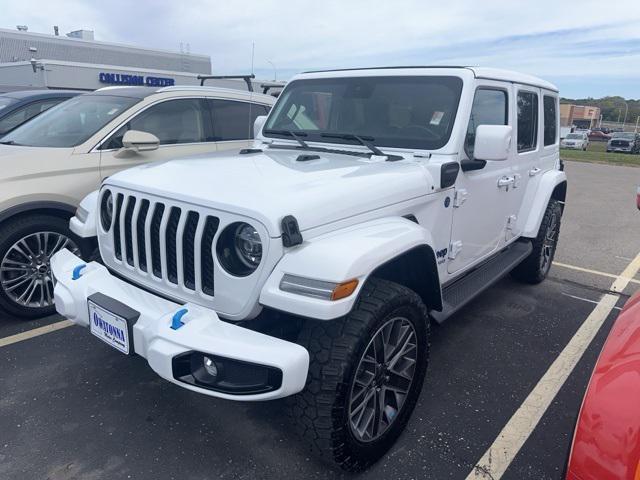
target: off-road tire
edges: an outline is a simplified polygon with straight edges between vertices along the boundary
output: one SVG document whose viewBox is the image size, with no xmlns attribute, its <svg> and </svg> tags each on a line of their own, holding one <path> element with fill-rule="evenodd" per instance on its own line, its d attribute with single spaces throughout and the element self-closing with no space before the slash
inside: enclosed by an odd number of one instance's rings
<svg viewBox="0 0 640 480">
<path fill-rule="evenodd" d="M 549 203 L 543 217 L 537 237 L 532 240 L 533 249 L 529 256 L 512 271 L 511 273 L 514 278 L 522 282 L 532 284 L 537 284 L 543 281 L 546 277 L 552 264 L 556 249 L 559 236 L 562 211 L 562 205 L 556 200 L 552 199 Z M 547 254 L 547 260 L 543 264 L 543 256 L 549 245 L 547 237 L 551 231 L 555 232 L 552 244 L 550 250 Z"/>
<path fill-rule="evenodd" d="M 68 229 L 68 220 L 57 216 L 42 214 L 34 214 L 8 221 L 0 226 L 0 268 L 7 253 L 20 239 L 39 232 L 51 232 L 63 235 L 72 240 L 79 249 L 78 253 L 85 257 L 90 253 L 85 251 L 83 242 Z M 10 282 L 8 285 L 0 284 L 0 309 L 13 316 L 26 319 L 43 317 L 55 313 L 55 305 L 51 304 L 43 307 L 37 306 L 25 306 L 17 303 L 6 290 L 14 284 Z"/>
<path fill-rule="evenodd" d="M 331 321 L 306 320 L 297 341 L 308 349 L 310 356 L 310 366 L 305 389 L 290 400 L 290 412 L 300 433 L 323 459 L 348 471 L 359 471 L 365 469 L 385 454 L 405 428 L 421 392 L 428 361 L 429 341 L 429 323 L 427 309 L 418 295 L 410 289 L 392 282 L 373 278 L 366 283 L 353 310 L 345 317 Z M 404 403 L 386 431 L 375 441 L 365 443 L 356 438 L 350 427 L 348 412 L 352 385 L 356 371 L 373 335 L 388 321 L 399 316 L 408 319 L 415 330 L 418 354 L 412 382 Z"/>
</svg>

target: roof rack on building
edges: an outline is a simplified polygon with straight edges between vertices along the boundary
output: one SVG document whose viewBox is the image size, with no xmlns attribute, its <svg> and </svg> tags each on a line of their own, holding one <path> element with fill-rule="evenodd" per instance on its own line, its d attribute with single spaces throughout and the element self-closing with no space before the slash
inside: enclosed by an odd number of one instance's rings
<svg viewBox="0 0 640 480">
<path fill-rule="evenodd" d="M 249 75 L 228 75 L 224 76 L 214 75 L 198 75 L 197 77 L 200 81 L 200 85 L 204 87 L 204 82 L 207 80 L 214 80 L 236 79 L 240 79 L 244 80 L 247 85 L 249 91 L 253 93 L 253 86 L 251 80 L 256 79 L 254 74 Z"/>
</svg>

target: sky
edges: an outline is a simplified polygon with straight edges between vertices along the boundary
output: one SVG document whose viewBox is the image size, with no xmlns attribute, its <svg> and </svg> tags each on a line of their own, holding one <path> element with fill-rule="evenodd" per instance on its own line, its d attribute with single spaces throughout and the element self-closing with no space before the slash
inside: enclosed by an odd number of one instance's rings
<svg viewBox="0 0 640 480">
<path fill-rule="evenodd" d="M 618 95 L 640 100 L 640 0 L 450 0 L 446 1 L 420 0 L 341 0 L 229 0 L 225 1 L 201 0 L 111 0 L 104 2 L 89 0 L 0 0 L 0 27 L 9 29 L 24 23 L 31 32 L 52 33 L 55 24 L 62 33 L 83 28 L 95 31 L 96 40 L 178 51 L 188 45 L 191 52 L 211 55 L 214 74 L 243 74 L 251 71 L 254 44 L 254 70 L 258 78 L 285 80 L 302 71 L 320 69 L 405 65 L 475 65 L 510 69 L 539 76 L 558 85 L 564 98 L 582 98 Z"/>
</svg>

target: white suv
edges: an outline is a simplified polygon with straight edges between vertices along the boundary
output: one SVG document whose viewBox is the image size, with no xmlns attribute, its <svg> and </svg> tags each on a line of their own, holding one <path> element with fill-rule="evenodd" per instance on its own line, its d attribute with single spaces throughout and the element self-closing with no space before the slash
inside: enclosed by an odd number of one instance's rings
<svg viewBox="0 0 640 480">
<path fill-rule="evenodd" d="M 275 100 L 272 96 L 243 91 L 208 87 L 172 87 L 156 89 L 145 87 L 108 87 L 97 91 L 76 97 L 46 112 L 2 138 L 0 142 L 0 295 L 0 308 L 20 317 L 38 317 L 53 312 L 53 280 L 50 273 L 49 260 L 52 254 L 64 247 L 87 256 L 95 248 L 88 242 L 83 242 L 69 232 L 68 221 L 82 198 L 100 185 L 102 180 L 122 169 L 148 162 L 171 159 L 179 156 L 242 148 L 249 144 L 255 117 L 267 114 Z"/>
<path fill-rule="evenodd" d="M 552 84 L 530 76 L 483 68 L 432 68 L 419 67 L 303 73 L 286 86 L 269 117 L 256 120 L 257 139 L 253 149 L 131 169 L 109 177 L 99 191 L 83 201 L 86 219 L 73 218 L 74 230 L 97 236 L 104 264 L 86 263 L 66 249 L 51 261 L 56 278 L 55 299 L 57 310 L 123 354 L 140 354 L 161 377 L 193 392 L 234 400 L 252 401 L 294 396 L 291 409 L 303 435 L 321 455 L 348 470 L 363 469 L 384 454 L 403 430 L 420 395 L 427 366 L 430 318 L 442 323 L 507 272 L 525 282 L 538 283 L 547 275 L 555 252 L 566 191 L 566 177 L 559 158 L 558 91 Z"/>
</svg>

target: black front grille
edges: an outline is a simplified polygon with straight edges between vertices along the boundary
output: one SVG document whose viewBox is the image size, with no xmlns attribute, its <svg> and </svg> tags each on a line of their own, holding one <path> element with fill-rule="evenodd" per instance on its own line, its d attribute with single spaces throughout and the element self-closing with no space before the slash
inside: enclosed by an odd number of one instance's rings
<svg viewBox="0 0 640 480">
<path fill-rule="evenodd" d="M 180 285 L 192 291 L 199 291 L 210 296 L 214 296 L 214 241 L 219 225 L 219 218 L 212 216 L 204 216 L 195 211 L 135 197 L 118 193 L 116 197 L 113 233 L 114 254 L 116 259 L 133 267 L 176 285 Z M 196 265 L 196 252 L 200 253 L 200 266 Z M 178 274 L 180 266 L 182 270 L 182 279 Z M 200 281 L 198 286 L 198 272 Z"/>
<path fill-rule="evenodd" d="M 628 147 L 629 145 L 629 141 L 621 140 L 612 140 L 611 143 L 612 146 L 621 147 Z"/>
</svg>

